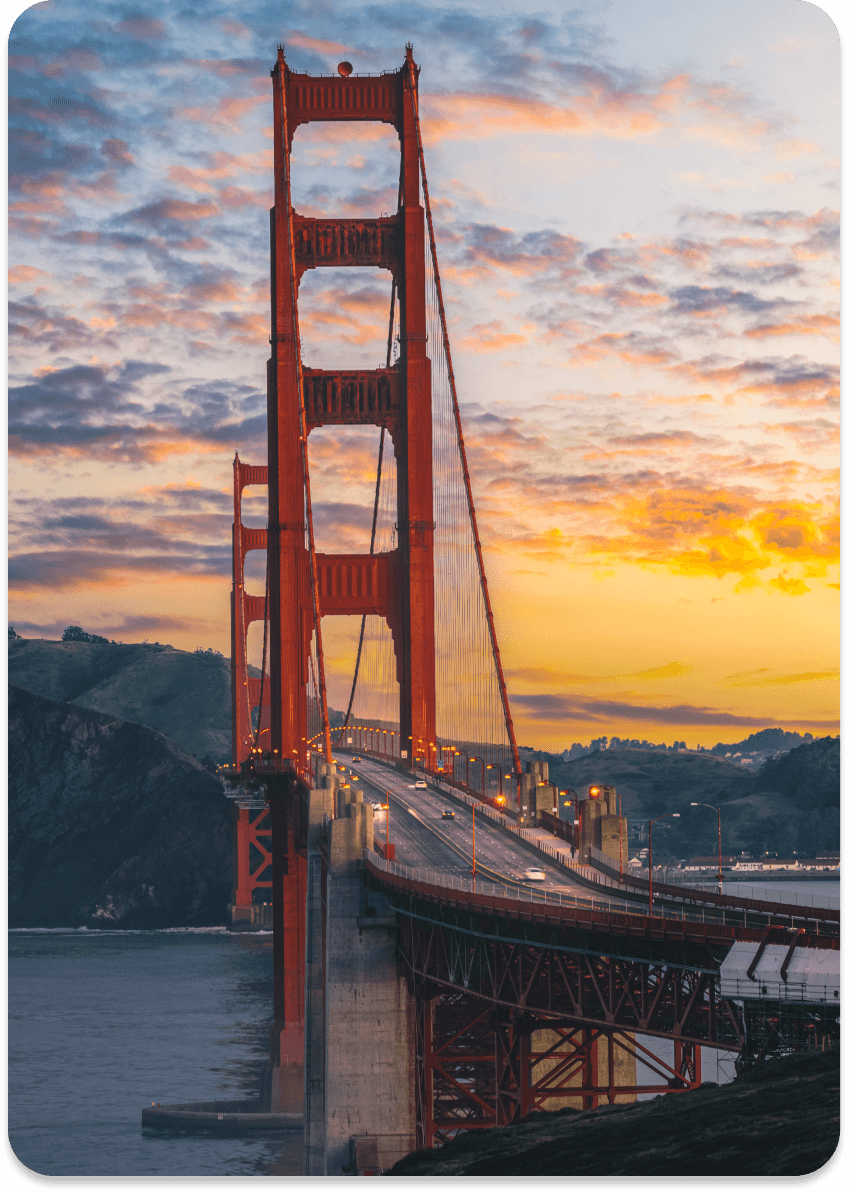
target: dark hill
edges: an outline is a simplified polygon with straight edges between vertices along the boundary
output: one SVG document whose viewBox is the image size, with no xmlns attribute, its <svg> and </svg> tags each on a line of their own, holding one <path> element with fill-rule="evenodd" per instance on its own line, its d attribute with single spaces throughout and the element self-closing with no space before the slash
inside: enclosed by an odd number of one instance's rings
<svg viewBox="0 0 849 1192">
<path fill-rule="evenodd" d="M 599 751 L 567 762 L 557 755 L 548 755 L 551 781 L 580 791 L 593 783 L 613 785 L 622 796 L 622 809 L 630 824 L 678 811 L 680 818 L 662 821 L 667 827 L 653 830 L 653 850 L 659 862 L 675 861 L 696 855 L 715 855 L 717 848 L 717 818 L 711 810 L 691 807 L 691 802 L 713 804 L 721 809 L 724 855 L 745 850 L 758 857 L 767 851 L 789 857 L 794 850 L 804 857 L 839 846 L 838 798 L 839 784 L 839 742 L 829 738 L 799 747 L 753 771 L 706 752 L 669 752 L 620 749 Z M 637 844 L 635 832 L 629 829 L 631 855 Z"/>
<path fill-rule="evenodd" d="M 535 1114 L 526 1123 L 497 1129 L 464 1132 L 440 1149 L 416 1152 L 402 1160 L 387 1173 L 393 1176 L 648 1176 L 652 1177 L 799 1176 L 815 1172 L 831 1158 L 839 1141 L 839 1050 L 805 1053 L 769 1061 L 722 1087 L 706 1087 L 690 1092 L 656 1097 L 649 1101 L 588 1111 Z"/>
<path fill-rule="evenodd" d="M 550 763 L 551 779 L 576 790 L 594 783 L 614 785 L 623 796 L 623 813 L 630 818 L 646 818 L 670 811 L 680 811 L 682 802 L 689 806 L 689 801 L 725 802 L 744 797 L 754 791 L 754 774 L 727 760 L 705 753 L 675 752 L 653 752 L 617 749 L 597 752 L 568 762 Z"/>
<path fill-rule="evenodd" d="M 813 804 L 819 807 L 835 807 L 839 804 L 840 790 L 840 739 L 827 737 L 800 746 L 781 756 L 765 762 L 756 775 L 756 789 L 782 792 L 798 806 L 803 807 Z"/>
<path fill-rule="evenodd" d="M 167 738 L 147 728 L 69 704 L 57 703 L 9 684 L 9 926 L 158 928 L 171 926 L 223 924 L 232 881 L 232 843 L 230 810 L 219 780 Z"/>
<path fill-rule="evenodd" d="M 208 755 L 218 762 L 229 760 L 230 742 L 230 661 L 212 652 L 191 653 L 163 645 L 143 643 L 123 645 L 16 638 L 9 641 L 9 681 L 57 703 L 68 702 L 151 728 L 170 737 L 178 746 L 200 759 Z"/>
</svg>

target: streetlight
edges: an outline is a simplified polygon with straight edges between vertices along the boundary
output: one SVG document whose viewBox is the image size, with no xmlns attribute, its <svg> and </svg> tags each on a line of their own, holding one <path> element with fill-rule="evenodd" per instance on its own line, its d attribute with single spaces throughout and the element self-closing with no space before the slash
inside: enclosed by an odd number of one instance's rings
<svg viewBox="0 0 849 1192">
<path fill-rule="evenodd" d="M 654 823 L 666 818 L 680 818 L 680 813 L 668 813 L 649 821 L 649 916 L 653 917 L 652 860 L 652 840 L 651 831 Z"/>
<path fill-rule="evenodd" d="M 717 877 L 720 884 L 720 893 L 721 891 L 721 883 L 723 879 L 722 870 L 721 835 L 721 818 L 720 809 L 712 805 L 696 802 L 691 802 L 690 806 L 701 806 L 709 808 L 716 811 L 718 819 L 718 848 L 719 870 Z"/>
<path fill-rule="evenodd" d="M 623 882 L 623 850 L 622 827 L 622 805 L 621 792 L 617 792 L 618 798 L 619 832 L 620 873 L 620 882 Z"/>
<path fill-rule="evenodd" d="M 501 766 L 497 763 L 487 764 L 487 769 L 491 769 L 494 768 L 498 770 L 499 782 L 499 795 L 498 800 L 501 804 L 504 800 L 503 791 L 503 774 Z"/>
<path fill-rule="evenodd" d="M 469 782 L 469 757 L 466 751 L 459 748 L 454 751 L 458 754 L 462 754 L 466 760 L 466 779 L 465 784 L 468 789 Z"/>
<path fill-rule="evenodd" d="M 481 796 L 485 798 L 485 787 L 484 764 L 483 758 L 472 757 L 469 758 L 469 762 L 479 761 L 481 765 Z M 467 786 L 468 784 L 468 778 L 467 780 Z"/>
<path fill-rule="evenodd" d="M 472 836 L 473 856 L 472 873 L 473 879 L 476 875 L 476 862 L 475 839 L 475 818 L 476 804 L 472 804 Z"/>
</svg>

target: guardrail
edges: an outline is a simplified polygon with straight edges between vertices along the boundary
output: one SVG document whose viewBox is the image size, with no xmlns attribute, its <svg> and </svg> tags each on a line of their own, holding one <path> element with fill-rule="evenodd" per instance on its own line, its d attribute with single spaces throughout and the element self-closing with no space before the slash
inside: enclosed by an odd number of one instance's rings
<svg viewBox="0 0 849 1192">
<path fill-rule="evenodd" d="M 627 887 L 621 883 L 618 874 L 607 873 L 598 867 L 602 862 L 589 866 L 565 857 L 556 846 L 538 838 L 534 829 L 520 828 L 501 812 L 458 789 L 454 783 L 435 776 L 431 771 L 423 771 L 431 783 L 444 793 L 468 806 L 474 805 L 476 814 L 483 814 L 502 829 L 511 833 L 564 868 L 573 872 L 582 882 L 605 889 L 615 890 L 621 894 L 616 905 L 627 905 Z M 818 932 L 820 922 L 832 924 L 839 919 L 839 911 L 823 908 L 827 913 L 821 917 L 811 913 L 809 907 L 797 906 L 798 914 L 794 915 L 781 904 L 744 899 L 734 899 L 729 896 L 690 891 L 685 896 L 682 888 L 674 888 L 661 892 L 658 884 L 652 883 L 657 896 L 679 902 L 704 903 L 706 907 L 714 907 L 722 917 L 701 918 L 702 922 L 725 922 L 725 909 L 736 910 L 743 914 L 744 922 L 747 910 L 761 918 L 777 916 L 788 919 L 801 918 L 809 928 L 815 925 Z M 406 769 L 379 754 L 364 750 L 358 751 L 412 775 L 419 772 Z M 662 904 L 656 903 L 653 917 L 661 917 Z M 594 860 L 603 856 L 593 848 Z M 641 913 L 645 915 L 645 906 L 640 902 L 642 909 Z"/>
<path fill-rule="evenodd" d="M 786 907 L 796 907 L 796 916 L 834 922 L 840 921 L 839 900 L 825 895 L 820 902 L 813 901 L 814 895 L 799 895 L 778 891 L 771 897 L 772 892 L 763 890 L 764 898 L 726 894 L 719 891 L 697 889 L 684 885 L 674 885 L 666 880 L 666 875 L 663 880 L 653 880 L 652 886 L 654 893 L 665 898 L 686 899 L 723 907 L 749 909 L 767 914 L 787 914 Z M 590 851 L 594 867 L 619 881 L 618 875 L 608 857 L 593 846 Z M 622 884 L 647 892 L 649 887 L 648 879 L 629 871 L 624 877 Z"/>
<path fill-rule="evenodd" d="M 374 850 L 362 849 L 362 860 L 370 863 L 373 869 L 397 877 L 410 886 L 425 886 L 444 891 L 482 896 L 508 904 L 531 904 L 601 913 L 611 916 L 624 916 L 650 923 L 651 921 L 691 923 L 732 929 L 763 930 L 762 915 L 748 916 L 746 912 L 729 915 L 722 909 L 712 913 L 704 908 L 688 910 L 657 906 L 654 915 L 648 916 L 645 904 L 629 902 L 620 898 L 615 900 L 598 898 L 591 895 L 571 894 L 519 886 L 513 887 L 493 882 L 467 878 L 385 860 Z M 834 946 L 823 939 L 821 946 Z M 794 926 L 791 918 L 788 931 Z"/>
</svg>

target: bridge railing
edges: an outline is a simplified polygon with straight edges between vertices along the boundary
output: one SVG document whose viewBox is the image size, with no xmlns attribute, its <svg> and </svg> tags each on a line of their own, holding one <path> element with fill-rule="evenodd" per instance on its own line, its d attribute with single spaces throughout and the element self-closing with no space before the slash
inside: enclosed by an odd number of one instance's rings
<svg viewBox="0 0 849 1192">
<path fill-rule="evenodd" d="M 806 895 L 783 891 L 772 891 L 743 885 L 741 892 L 727 893 L 714 886 L 679 884 L 669 880 L 673 875 L 664 869 L 662 879 L 653 881 L 654 889 L 658 896 L 697 899 L 719 906 L 741 907 L 770 914 L 780 913 L 785 908 L 793 907 L 803 917 L 839 921 L 839 899 L 828 896 Z M 590 850 L 593 867 L 619 882 L 618 874 L 609 857 L 593 846 Z M 631 870 L 624 875 L 624 885 L 644 891 L 648 890 L 648 869 L 638 872 Z"/>
<path fill-rule="evenodd" d="M 647 911 L 645 903 L 630 902 L 620 897 L 614 900 L 590 895 L 572 894 L 525 887 L 514 887 L 406 865 L 386 860 L 375 851 L 363 849 L 362 860 L 371 862 L 374 868 L 397 877 L 411 884 L 421 884 L 457 892 L 476 894 L 515 903 L 532 903 L 558 907 L 568 907 L 601 912 L 605 914 L 626 915 L 646 919 Z M 723 910 L 715 911 L 703 907 L 691 910 L 657 906 L 653 917 L 658 919 L 726 925 L 726 914 Z M 747 918 L 745 912 L 727 918 L 730 925 L 747 927 Z M 753 925 L 763 926 L 758 915 Z"/>
</svg>

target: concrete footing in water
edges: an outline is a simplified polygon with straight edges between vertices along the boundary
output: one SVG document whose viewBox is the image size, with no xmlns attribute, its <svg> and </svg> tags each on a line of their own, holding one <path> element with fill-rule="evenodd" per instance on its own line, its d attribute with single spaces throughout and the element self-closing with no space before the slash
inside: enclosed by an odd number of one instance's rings
<svg viewBox="0 0 849 1192">
<path fill-rule="evenodd" d="M 273 924 L 273 908 L 271 903 L 263 903 L 247 906 L 239 906 L 232 904 L 228 904 L 226 929 L 231 932 L 267 932 L 272 930 Z"/>
<path fill-rule="evenodd" d="M 262 1112 L 260 1099 L 252 1100 L 226 1100 L 167 1105 L 154 1105 L 142 1110 L 142 1127 L 189 1133 L 210 1133 L 220 1135 L 235 1135 L 302 1130 L 303 1124 L 303 1115 L 280 1113 Z"/>
</svg>

